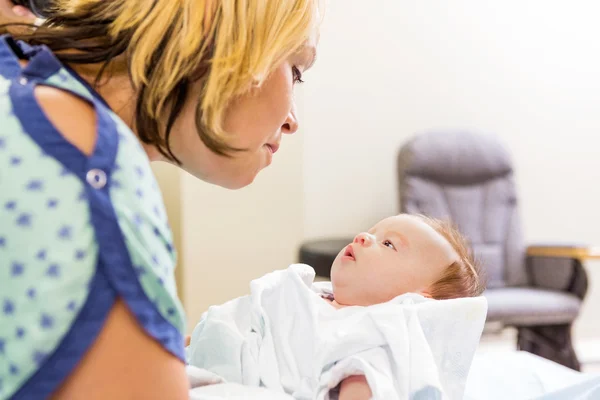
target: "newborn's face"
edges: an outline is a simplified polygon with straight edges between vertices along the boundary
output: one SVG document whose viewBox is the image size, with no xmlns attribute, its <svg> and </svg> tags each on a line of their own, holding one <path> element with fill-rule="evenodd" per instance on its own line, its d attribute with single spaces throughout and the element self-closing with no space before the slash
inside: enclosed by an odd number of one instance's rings
<svg viewBox="0 0 600 400">
<path fill-rule="evenodd" d="M 403 214 L 382 220 L 367 232 L 361 233 L 355 237 L 354 241 L 339 253 L 332 266 L 331 277 L 335 299 L 337 303 L 345 305 L 359 305 L 363 306 L 382 303 L 408 292 L 427 294 L 428 288 L 440 278 L 444 269 L 457 260 L 458 256 L 446 239 L 418 217 Z"/>
</svg>

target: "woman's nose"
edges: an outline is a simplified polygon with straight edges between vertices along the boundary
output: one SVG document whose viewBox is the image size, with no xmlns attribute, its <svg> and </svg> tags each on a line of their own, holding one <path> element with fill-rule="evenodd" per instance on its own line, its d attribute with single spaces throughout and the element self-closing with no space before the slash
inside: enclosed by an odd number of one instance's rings
<svg viewBox="0 0 600 400">
<path fill-rule="evenodd" d="M 373 236 L 368 233 L 363 233 L 365 232 L 358 234 L 354 239 L 354 243 L 361 244 L 359 245 L 367 247 L 371 245 L 373 241 L 372 237 Z"/>
<path fill-rule="evenodd" d="M 292 134 L 296 133 L 299 127 L 299 125 L 298 120 L 296 116 L 295 105 L 293 105 L 283 125 L 281 130 L 283 134 Z"/>
</svg>

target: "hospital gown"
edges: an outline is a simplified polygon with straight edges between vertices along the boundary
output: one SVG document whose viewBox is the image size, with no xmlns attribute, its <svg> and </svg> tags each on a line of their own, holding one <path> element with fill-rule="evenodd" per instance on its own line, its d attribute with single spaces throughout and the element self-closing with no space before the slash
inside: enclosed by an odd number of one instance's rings
<svg viewBox="0 0 600 400">
<path fill-rule="evenodd" d="M 46 399 L 62 385 L 83 359 L 104 327 L 107 316 L 118 299 L 124 302 L 141 329 L 174 357 L 184 358 L 185 315 L 177 296 L 174 273 L 176 254 L 161 194 L 151 169 L 149 159 L 132 131 L 82 78 L 64 64 L 45 46 L 32 46 L 4 34 L 0 39 L 0 400 Z M 37 86 L 50 86 L 76 97 L 94 107 L 97 131 L 94 149 L 90 155 L 85 154 L 63 137 L 52 124 L 36 99 L 34 91 Z"/>
</svg>

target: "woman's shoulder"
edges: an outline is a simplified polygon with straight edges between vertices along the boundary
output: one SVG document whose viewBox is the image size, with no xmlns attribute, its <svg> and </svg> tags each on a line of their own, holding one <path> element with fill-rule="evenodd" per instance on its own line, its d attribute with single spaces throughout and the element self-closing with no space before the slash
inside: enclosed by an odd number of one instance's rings
<svg viewBox="0 0 600 400">
<path fill-rule="evenodd" d="M 37 86 L 34 91 L 36 100 L 43 111 L 47 116 L 50 122 L 63 137 L 81 152 L 89 156 L 93 150 L 97 135 L 96 112 L 91 104 L 68 92 L 60 89 L 48 86 Z"/>
</svg>

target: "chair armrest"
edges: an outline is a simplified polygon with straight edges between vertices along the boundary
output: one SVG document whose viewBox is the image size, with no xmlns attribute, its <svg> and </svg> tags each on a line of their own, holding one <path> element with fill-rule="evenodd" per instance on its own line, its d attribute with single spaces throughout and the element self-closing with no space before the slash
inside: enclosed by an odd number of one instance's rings
<svg viewBox="0 0 600 400">
<path fill-rule="evenodd" d="M 600 247 L 596 246 L 588 246 L 576 244 L 570 245 L 558 245 L 550 244 L 546 245 L 542 244 L 543 245 L 533 245 L 528 247 L 525 254 L 529 257 L 540 257 L 561 258 L 576 259 L 582 261 L 590 259 L 600 259 Z"/>
<path fill-rule="evenodd" d="M 583 266 L 583 261 L 595 258 L 600 258 L 600 248 L 578 244 L 538 244 L 529 246 L 526 250 L 527 265 L 530 282 L 534 287 L 542 288 L 552 290 L 565 291 L 583 299 L 587 291 L 587 274 Z"/>
</svg>

